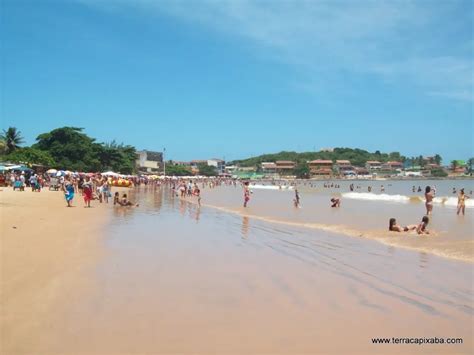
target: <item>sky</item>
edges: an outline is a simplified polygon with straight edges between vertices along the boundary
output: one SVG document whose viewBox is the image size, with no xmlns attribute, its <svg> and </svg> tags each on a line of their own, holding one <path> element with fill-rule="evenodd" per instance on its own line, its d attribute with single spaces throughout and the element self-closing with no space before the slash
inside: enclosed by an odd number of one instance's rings
<svg viewBox="0 0 474 355">
<path fill-rule="evenodd" d="M 1 60 L 0 95 L 0 128 L 18 127 L 29 146 L 40 134 L 62 126 L 84 127 L 86 133 L 101 142 L 116 140 L 142 149 L 162 151 L 166 147 L 166 159 L 184 160 L 214 158 L 229 160 L 282 151 L 312 151 L 330 147 L 347 147 L 386 152 L 398 151 L 407 156 L 440 154 L 446 163 L 453 159 L 466 159 L 474 155 L 473 105 L 473 2 L 469 0 L 319 1 L 174 0 L 1 0 L 0 5 Z"/>
</svg>

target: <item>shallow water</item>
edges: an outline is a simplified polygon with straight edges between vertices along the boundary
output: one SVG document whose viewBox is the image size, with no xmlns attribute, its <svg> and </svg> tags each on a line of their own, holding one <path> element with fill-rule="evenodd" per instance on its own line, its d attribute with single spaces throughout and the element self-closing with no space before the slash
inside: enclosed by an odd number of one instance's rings
<svg viewBox="0 0 474 355">
<path fill-rule="evenodd" d="M 103 242 L 104 256 L 95 267 L 88 269 L 89 288 L 82 291 L 80 301 L 70 304 L 64 315 L 64 327 L 56 346 L 57 350 L 67 352 L 71 343 L 77 353 L 156 353 L 160 352 L 203 353 L 331 353 L 472 352 L 473 313 L 473 277 L 471 264 L 443 259 L 427 253 L 410 252 L 367 239 L 358 239 L 331 232 L 285 224 L 271 223 L 251 217 L 206 207 L 172 197 L 168 189 L 135 189 L 129 196 L 141 204 L 138 208 L 113 208 L 113 221 Z M 462 337 L 465 344 L 446 346 L 372 345 L 370 339 L 385 336 L 421 336 Z"/>
<path fill-rule="evenodd" d="M 415 232 L 407 233 L 388 232 L 388 220 L 393 217 L 397 219 L 397 223 L 403 226 L 419 224 L 426 211 L 422 193 L 411 193 L 411 189 L 415 182 L 409 181 L 378 181 L 377 185 L 384 184 L 385 192 L 381 193 L 379 187 L 376 191 L 374 181 L 353 181 L 354 185 L 361 187 L 353 192 L 348 191 L 350 182 L 344 181 L 331 182 L 340 185 L 340 188 L 323 188 L 323 182 L 300 184 L 298 188 L 301 200 L 301 208 L 293 208 L 294 190 L 274 190 L 260 189 L 258 185 L 251 187 L 252 193 L 248 208 L 242 208 L 242 189 L 238 186 L 223 186 L 212 189 L 206 188 L 202 189 L 202 204 L 226 211 L 272 222 L 336 232 L 356 237 L 361 236 L 391 245 L 418 250 L 445 257 L 474 262 L 474 237 L 473 228 L 474 208 L 470 207 L 473 199 L 467 199 L 466 215 L 456 215 L 456 206 L 457 198 L 445 194 L 455 185 L 457 190 L 464 186 L 468 194 L 473 185 L 473 180 L 453 181 L 416 181 L 417 185 L 436 185 L 437 193 L 433 211 L 428 228 L 432 233 L 428 236 L 419 237 Z M 330 208 L 330 197 L 341 198 L 341 208 Z M 366 192 L 369 185 L 373 186 L 372 193 Z"/>
</svg>

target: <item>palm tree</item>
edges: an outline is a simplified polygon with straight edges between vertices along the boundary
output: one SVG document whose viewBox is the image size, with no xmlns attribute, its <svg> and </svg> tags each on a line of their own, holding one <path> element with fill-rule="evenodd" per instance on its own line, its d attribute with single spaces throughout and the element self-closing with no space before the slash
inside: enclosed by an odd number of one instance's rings
<svg viewBox="0 0 474 355">
<path fill-rule="evenodd" d="M 469 173 L 472 173 L 472 167 L 474 163 L 474 158 L 470 158 L 468 161 L 469 169 Z"/>
<path fill-rule="evenodd" d="M 6 130 L 3 130 L 3 134 L 1 136 L 0 134 L 0 139 L 4 141 L 6 146 L 6 153 L 8 154 L 12 152 L 20 146 L 24 141 L 20 131 L 19 131 L 14 127 L 10 127 Z"/>
</svg>

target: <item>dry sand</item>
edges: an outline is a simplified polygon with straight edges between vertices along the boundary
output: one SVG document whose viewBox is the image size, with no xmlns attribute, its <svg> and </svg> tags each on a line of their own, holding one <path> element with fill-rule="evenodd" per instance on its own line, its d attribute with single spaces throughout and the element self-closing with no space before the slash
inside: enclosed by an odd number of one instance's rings
<svg viewBox="0 0 474 355">
<path fill-rule="evenodd" d="M 1 312 L 0 353 L 5 354 L 28 353 L 36 353 L 35 348 L 42 343 L 46 349 L 55 333 L 54 328 L 61 326 L 54 320 L 65 301 L 74 297 L 78 284 L 88 281 L 75 278 L 76 271 L 87 267 L 100 253 L 96 241 L 109 215 L 107 207 L 96 203 L 93 208 L 84 208 L 82 197 L 76 194 L 73 208 L 67 208 L 62 192 L 44 190 L 39 193 L 33 193 L 28 188 L 25 192 L 14 191 L 10 188 L 2 188 L 0 195 L 0 215 L 1 221 L 0 251 L 1 267 L 0 290 Z"/>
</svg>

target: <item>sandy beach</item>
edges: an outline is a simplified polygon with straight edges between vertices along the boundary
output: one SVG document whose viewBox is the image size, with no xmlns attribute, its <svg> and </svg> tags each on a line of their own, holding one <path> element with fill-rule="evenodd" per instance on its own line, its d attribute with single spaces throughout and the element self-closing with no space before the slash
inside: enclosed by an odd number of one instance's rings
<svg viewBox="0 0 474 355">
<path fill-rule="evenodd" d="M 54 340 L 56 330 L 62 326 L 55 321 L 64 304 L 74 299 L 79 285 L 86 281 L 75 277 L 81 269 L 87 268 L 101 252 L 97 247 L 97 238 L 103 234 L 103 228 L 108 222 L 108 210 L 97 204 L 94 208 L 88 209 L 84 208 L 82 199 L 76 195 L 75 208 L 66 208 L 63 193 L 45 190 L 39 193 L 33 193 L 29 190 L 22 192 L 14 191 L 10 188 L 2 188 L 0 195 L 1 238 L 0 243 L 1 277 L 0 281 L 1 303 L 1 329 L 0 350 L 1 354 L 35 353 L 38 348 L 47 348 Z"/>
<path fill-rule="evenodd" d="M 1 193 L 2 238 L 1 309 L 1 354 L 89 354 L 230 353 L 234 354 L 277 353 L 472 353 L 473 309 L 472 264 L 387 246 L 373 240 L 357 239 L 329 232 L 278 224 L 204 207 L 171 196 L 169 189 L 129 189 L 131 199 L 140 202 L 139 208 L 125 208 L 100 205 L 96 200 L 92 209 L 82 208 L 82 201 L 76 198 L 75 208 L 66 208 L 61 192 L 13 192 L 6 188 Z M 462 338 L 462 344 L 442 345 L 373 344 L 372 338 Z"/>
</svg>

